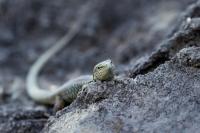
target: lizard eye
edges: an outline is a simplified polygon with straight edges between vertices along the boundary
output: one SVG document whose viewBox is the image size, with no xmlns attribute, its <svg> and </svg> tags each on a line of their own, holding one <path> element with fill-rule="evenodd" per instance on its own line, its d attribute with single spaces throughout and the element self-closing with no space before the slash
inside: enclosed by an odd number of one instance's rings
<svg viewBox="0 0 200 133">
<path fill-rule="evenodd" d="M 103 66 L 98 66 L 97 69 L 99 69 L 103 68 Z"/>
</svg>

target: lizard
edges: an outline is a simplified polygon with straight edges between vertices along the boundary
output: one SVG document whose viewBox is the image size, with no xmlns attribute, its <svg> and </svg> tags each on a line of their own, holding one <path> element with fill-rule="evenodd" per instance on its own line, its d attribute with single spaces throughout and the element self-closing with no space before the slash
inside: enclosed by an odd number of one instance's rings
<svg viewBox="0 0 200 133">
<path fill-rule="evenodd" d="M 92 75 L 84 75 L 74 79 L 72 79 L 68 81 L 59 87 L 55 90 L 52 91 L 39 88 L 37 84 L 34 83 L 32 79 L 34 75 L 28 75 L 27 84 L 27 91 L 30 97 L 33 99 L 37 102 L 45 104 L 49 104 L 53 105 L 54 104 L 56 109 L 62 108 L 63 107 L 63 103 L 66 102 L 70 103 L 76 98 L 78 93 L 82 88 L 84 86 L 91 82 L 96 81 L 109 81 L 114 79 L 114 65 L 110 59 L 103 61 L 94 66 Z"/>
<path fill-rule="evenodd" d="M 78 92 L 82 87 L 84 85 L 90 82 L 98 80 L 102 81 L 105 80 L 112 80 L 114 77 L 113 70 L 113 66 L 114 66 L 111 61 L 112 60 L 107 60 L 100 63 L 95 66 L 93 71 L 93 75 L 88 75 L 80 76 L 80 77 L 69 81 L 65 83 L 53 91 L 47 90 L 40 88 L 37 82 L 38 77 L 40 72 L 42 68 L 48 61 L 51 58 L 57 53 L 65 46 L 67 45 L 73 40 L 80 30 L 82 26 L 87 18 L 87 15 L 90 11 L 92 7 L 90 2 L 89 2 L 82 7 L 79 13 L 80 13 L 78 19 L 72 26 L 68 33 L 62 38 L 57 42 L 49 49 L 41 55 L 31 67 L 27 75 L 26 83 L 26 87 L 28 95 L 34 100 L 37 102 L 45 104 L 51 104 L 58 103 L 63 103 L 60 101 L 66 101 L 71 102 L 75 99 Z"/>
</svg>

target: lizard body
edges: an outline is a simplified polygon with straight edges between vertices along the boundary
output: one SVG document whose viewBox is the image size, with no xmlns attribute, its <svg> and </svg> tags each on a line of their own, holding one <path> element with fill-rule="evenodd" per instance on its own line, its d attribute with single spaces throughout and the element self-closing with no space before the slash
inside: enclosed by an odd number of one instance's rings
<svg viewBox="0 0 200 133">
<path fill-rule="evenodd" d="M 56 97 L 59 97 L 59 100 L 63 100 L 70 103 L 71 102 L 75 99 L 78 93 L 82 88 L 83 85 L 87 85 L 89 83 L 93 81 L 99 80 L 102 81 L 106 81 L 114 79 L 114 73 L 113 71 L 114 65 L 113 65 L 111 60 L 106 60 L 104 61 L 99 63 L 94 67 L 93 71 L 93 75 L 84 75 L 74 79 L 70 80 L 62 85 L 63 86 L 57 87 L 59 88 L 53 91 L 47 90 L 46 90 L 39 88 L 37 84 L 35 85 L 29 81 L 27 85 L 27 91 L 30 97 L 36 101 L 37 102 L 47 104 L 54 104 L 56 100 Z M 31 87 L 29 83 L 31 83 L 32 86 Z"/>
</svg>

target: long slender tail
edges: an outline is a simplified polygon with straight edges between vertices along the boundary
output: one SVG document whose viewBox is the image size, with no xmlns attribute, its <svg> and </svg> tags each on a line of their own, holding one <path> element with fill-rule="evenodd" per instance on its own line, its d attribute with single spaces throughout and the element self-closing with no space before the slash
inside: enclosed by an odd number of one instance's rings
<svg viewBox="0 0 200 133">
<path fill-rule="evenodd" d="M 65 46 L 69 44 L 78 33 L 87 18 L 88 17 L 86 17 L 88 13 L 90 8 L 91 8 L 90 1 L 84 5 L 83 6 L 80 10 L 79 15 L 78 13 L 78 18 L 74 24 L 73 24 L 68 33 L 57 42 L 52 47 L 39 57 L 37 61 L 33 64 L 28 73 L 27 77 L 26 86 L 28 94 L 31 98 L 38 102 L 46 104 L 53 104 L 53 100 L 55 97 L 55 93 L 56 92 L 43 89 L 40 88 L 37 82 L 38 76 L 42 68 L 47 62 L 51 57 L 52 57 Z"/>
</svg>

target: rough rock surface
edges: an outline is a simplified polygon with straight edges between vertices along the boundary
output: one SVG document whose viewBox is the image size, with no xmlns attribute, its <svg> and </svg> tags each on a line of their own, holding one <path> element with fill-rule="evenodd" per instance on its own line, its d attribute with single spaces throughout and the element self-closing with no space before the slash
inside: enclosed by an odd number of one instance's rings
<svg viewBox="0 0 200 133">
<path fill-rule="evenodd" d="M 199 47 L 195 48 L 190 48 L 184 49 L 172 59 L 161 65 L 152 72 L 150 72 L 144 75 L 139 75 L 134 79 L 124 79 L 120 82 L 96 83 L 90 84 L 87 89 L 80 93 L 78 99 L 69 107 L 58 113 L 56 117 L 49 122 L 46 131 L 51 133 L 55 132 L 64 133 L 65 131 L 72 132 L 110 132 L 108 133 L 117 132 L 181 132 L 199 132 L 200 113 L 200 69 L 190 65 L 182 65 L 182 60 L 184 63 L 187 58 L 193 59 L 193 64 L 199 63 L 200 53 Z"/>
<path fill-rule="evenodd" d="M 194 46 L 200 46 L 199 42 L 200 40 L 200 14 L 199 16 L 200 8 L 200 1 L 197 2 L 197 3 L 190 6 L 182 15 L 174 30 L 169 37 L 160 44 L 160 47 L 149 56 L 141 59 L 141 61 L 137 61 L 137 62 L 132 64 L 132 69 L 128 71 L 130 72 L 129 75 L 130 77 L 134 77 L 139 74 L 145 74 L 145 73 L 150 71 L 155 68 L 159 65 L 168 60 L 172 57 L 180 50 L 185 47 Z"/>
<path fill-rule="evenodd" d="M 66 131 L 71 132 L 97 132 L 101 133 L 106 132 L 110 133 L 115 132 L 175 132 L 173 133 L 191 132 L 198 133 L 200 129 L 199 125 L 200 119 L 200 68 L 199 69 L 200 57 L 200 13 L 200 1 L 188 8 L 188 9 L 182 17 L 182 19 L 168 39 L 165 40 L 157 50 L 137 65 L 129 70 L 130 74 L 130 78 L 120 78 L 120 81 L 116 81 L 99 83 L 91 83 L 87 88 L 80 92 L 78 98 L 68 107 L 57 113 L 55 117 L 51 118 L 43 131 L 52 133 L 57 132 L 61 133 Z"/>
<path fill-rule="evenodd" d="M 60 111 L 56 115 L 52 114 L 51 108 L 34 103 L 27 95 L 25 89 L 25 80 L 27 72 L 32 64 L 39 56 L 42 53 L 69 30 L 71 25 L 76 19 L 77 13 L 81 7 L 86 1 L 78 0 L 42 0 L 2 0 L 0 3 L 0 63 L 0 132 L 5 133 L 17 133 L 26 132 L 37 133 L 43 129 L 43 132 L 151 132 L 197 132 L 199 129 L 198 124 L 200 120 L 199 113 L 199 104 L 200 70 L 199 66 L 200 56 L 199 50 L 200 44 L 200 1 L 195 3 L 196 0 L 169 0 L 165 1 L 161 0 L 124 0 L 120 1 L 112 0 L 96 0 L 96 5 L 93 12 L 91 11 L 87 20 L 76 39 L 67 47 L 46 65 L 40 79 L 40 85 L 44 88 L 48 88 L 58 86 L 68 79 L 79 76 L 84 73 L 90 73 L 94 64 L 109 57 L 115 62 L 118 67 L 117 73 L 121 76 L 119 81 L 91 83 L 87 88 L 80 92 L 78 98 L 69 106 Z M 49 118 L 50 114 L 54 116 Z"/>
<path fill-rule="evenodd" d="M 5 106 L 0 108 L 0 128 L 2 133 L 33 133 L 40 132 L 43 127 L 43 126 L 47 121 L 48 116 L 49 118 L 49 114 L 48 114 L 42 110 L 28 109 L 18 108 L 11 109 L 13 108 L 8 108 L 8 106 Z"/>
</svg>

